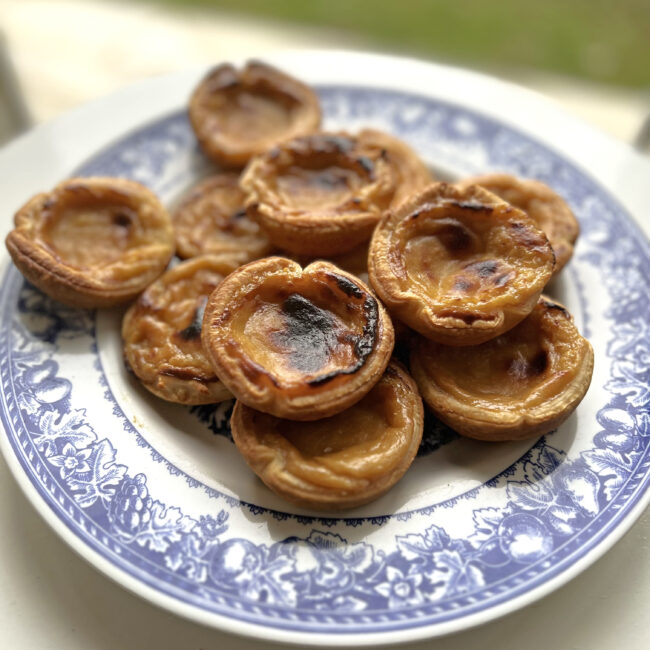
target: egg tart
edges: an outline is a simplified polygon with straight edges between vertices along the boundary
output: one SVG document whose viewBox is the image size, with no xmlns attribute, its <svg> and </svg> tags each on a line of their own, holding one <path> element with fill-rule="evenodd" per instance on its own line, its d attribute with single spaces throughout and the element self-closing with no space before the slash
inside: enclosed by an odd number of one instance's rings
<svg viewBox="0 0 650 650">
<path fill-rule="evenodd" d="M 391 312 L 412 328 L 432 340 L 451 345 L 474 345 L 495 337 L 512 327 L 530 313 L 552 273 L 554 262 L 553 252 L 546 237 L 526 214 L 479 186 L 460 188 L 444 183 L 436 183 L 388 213 L 377 227 L 371 242 L 369 258 L 369 275 L 371 284 Z"/>
<path fill-rule="evenodd" d="M 529 316 L 512 329 L 496 338 L 476 346 L 461 348 L 443 345 L 421 337 L 414 344 L 411 355 L 411 370 L 425 401 L 440 419 L 462 435 L 489 441 L 516 440 L 539 436 L 555 429 L 572 413 L 584 397 L 591 381 L 594 359 L 593 350 L 589 342 L 580 335 L 571 316 L 563 306 L 542 296 Z"/>
<path fill-rule="evenodd" d="M 183 262 L 167 271 L 146 290 L 125 314 L 122 326 L 125 362 L 148 390 L 165 400 L 186 404 L 202 404 L 219 402 L 233 397 L 217 377 L 202 348 L 201 333 L 203 314 L 209 295 L 236 266 L 229 260 L 207 255 Z"/>
<path fill-rule="evenodd" d="M 246 206 L 252 217 L 256 219 L 276 246 L 296 255 L 330 256 L 346 253 L 368 240 L 385 209 L 390 205 L 396 186 L 396 175 L 383 147 L 368 143 L 346 133 L 320 133 L 290 140 L 253 159 L 242 174 L 241 187 L 247 195 Z"/>
<path fill-rule="evenodd" d="M 199 84 L 191 96 L 189 107 L 189 116 L 192 127 L 203 150 L 215 162 L 228 166 L 243 167 L 251 157 L 262 153 L 280 141 L 315 131 L 319 128 L 321 117 L 320 103 L 314 91 L 296 79 L 264 63 L 251 60 L 240 71 L 230 64 L 222 64 L 213 69 Z"/>
<path fill-rule="evenodd" d="M 51 192 L 38 194 L 28 201 L 15 215 L 15 228 L 7 235 L 6 244 L 15 264 L 27 279 L 51 297 L 72 306 L 89 308 L 106 307 L 132 299 L 163 272 L 174 252 L 173 232 L 169 215 L 152 192 L 137 182 L 116 178 L 93 177 L 89 178 L 72 178 L 57 185 Z"/>
<path fill-rule="evenodd" d="M 392 208 L 424 188 L 435 180 L 433 175 L 426 165 L 412 148 L 404 142 L 393 136 L 383 132 L 371 129 L 364 129 L 357 136 L 362 143 L 381 148 L 396 177 L 395 184 L 395 190 L 391 203 Z"/>
<path fill-rule="evenodd" d="M 180 203 L 172 217 L 176 240 L 177 254 L 182 258 L 189 258 L 204 254 L 229 255 L 239 260 L 243 264 L 269 254 L 272 249 L 270 242 L 257 223 L 249 218 L 244 207 L 244 195 L 239 186 L 239 175 L 232 173 L 220 173 L 207 178 L 195 186 Z"/>
<path fill-rule="evenodd" d="M 556 260 L 554 275 L 558 273 L 572 257 L 574 246 L 580 231 L 579 224 L 574 214 L 563 198 L 546 185 L 538 181 L 521 179 L 507 174 L 487 174 L 462 181 L 459 186 L 479 185 L 526 213 L 546 235 L 554 252 Z"/>
<path fill-rule="evenodd" d="M 253 408 L 279 417 L 297 420 L 313 420 L 336 414 L 361 399 L 379 378 L 387 365 L 393 346 L 393 328 L 387 313 L 371 291 L 357 278 L 325 261 L 314 262 L 305 268 L 287 258 L 271 257 L 246 264 L 230 275 L 210 296 L 205 311 L 202 334 L 204 348 L 219 378 L 240 401 Z"/>
<path fill-rule="evenodd" d="M 233 439 L 248 464 L 269 488 L 287 500 L 309 508 L 331 510 L 355 507 L 377 498 L 388 490 L 403 476 L 415 457 L 422 437 L 423 425 L 423 407 L 415 383 L 399 363 L 391 362 L 380 379 L 365 397 L 342 413 L 312 422 L 299 422 L 278 418 L 252 409 L 237 401 L 231 421 Z"/>
</svg>

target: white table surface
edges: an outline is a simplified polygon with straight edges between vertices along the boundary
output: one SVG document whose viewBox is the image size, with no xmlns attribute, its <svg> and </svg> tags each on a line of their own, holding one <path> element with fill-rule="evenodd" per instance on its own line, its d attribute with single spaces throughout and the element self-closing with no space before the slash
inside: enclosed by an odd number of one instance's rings
<svg viewBox="0 0 650 650">
<path fill-rule="evenodd" d="M 239 638 L 187 621 L 147 603 L 106 578 L 68 547 L 40 517 L 23 494 L 11 475 L 4 460 L 0 459 L 0 649 L 132 650 L 181 648 L 192 650 L 219 648 L 257 650 L 271 644 Z M 650 508 L 616 546 L 574 580 L 538 602 L 483 626 L 440 639 L 411 644 L 413 649 L 434 647 L 438 650 L 498 649 L 503 650 L 611 650 L 648 650 L 650 644 Z M 643 225 L 647 232 L 650 225 L 647 219 Z"/>
</svg>

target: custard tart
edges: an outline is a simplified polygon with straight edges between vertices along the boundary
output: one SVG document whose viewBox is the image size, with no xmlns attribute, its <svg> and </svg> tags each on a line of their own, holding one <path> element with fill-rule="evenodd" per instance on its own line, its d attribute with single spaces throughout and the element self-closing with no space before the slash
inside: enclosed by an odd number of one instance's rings
<svg viewBox="0 0 650 650">
<path fill-rule="evenodd" d="M 313 132 L 319 128 L 321 120 L 320 104 L 317 96 L 313 90 L 296 79 L 266 64 L 256 61 L 250 61 L 240 71 L 230 64 L 222 64 L 212 70 L 200 83 L 191 96 L 189 107 L 189 116 L 192 127 L 204 152 L 217 163 L 228 166 L 243 167 L 251 157 L 262 153 L 279 141 Z"/>
<path fill-rule="evenodd" d="M 534 180 L 522 179 L 506 174 L 489 174 L 464 180 L 457 184 L 462 187 L 469 185 L 479 185 L 503 199 L 512 205 L 524 211 L 546 235 L 555 254 L 556 264 L 554 270 L 554 276 L 566 265 L 573 255 L 574 246 L 580 232 L 579 223 L 567 203 L 560 196 L 544 183 Z"/>
<path fill-rule="evenodd" d="M 542 296 L 529 316 L 509 331 L 492 340 L 476 346 L 461 348 L 443 345 L 421 337 L 416 338 L 411 355 L 411 370 L 425 401 L 440 419 L 462 435 L 486 441 L 516 440 L 540 436 L 557 428 L 576 408 L 586 393 L 592 377 L 594 354 L 590 343 L 579 334 L 571 316 L 563 306 Z"/>
<path fill-rule="evenodd" d="M 255 410 L 238 401 L 235 406 L 231 421 L 234 442 L 251 468 L 269 488 L 287 500 L 308 508 L 334 510 L 355 507 L 375 499 L 387 491 L 403 476 L 415 457 L 422 437 L 423 425 L 423 406 L 415 383 L 398 362 L 391 362 L 380 379 L 366 396 L 343 412 L 327 418 L 311 422 L 299 422 L 278 418 Z"/>
<path fill-rule="evenodd" d="M 388 213 L 375 230 L 370 246 L 369 275 L 371 284 L 391 312 L 409 326 L 432 340 L 451 345 L 474 345 L 495 337 L 511 328 L 532 311 L 553 270 L 554 255 L 546 237 L 526 214 L 479 186 L 460 188 L 444 183 L 436 183 Z"/>
<path fill-rule="evenodd" d="M 122 327 L 125 362 L 147 389 L 159 397 L 168 401 L 186 404 L 214 403 L 232 398 L 231 394 L 217 377 L 203 350 L 201 342 L 201 329 L 204 309 L 210 294 L 236 266 L 230 260 L 208 255 L 183 262 L 167 271 L 146 290 L 125 314 Z"/>
<path fill-rule="evenodd" d="M 202 334 L 204 348 L 218 376 L 235 396 L 246 405 L 276 416 L 296 420 L 313 420 L 336 414 L 361 399 L 381 376 L 388 362 L 394 344 L 392 324 L 385 310 L 366 285 L 357 278 L 325 261 L 314 262 L 305 268 L 287 258 L 271 257 L 246 264 L 230 275 L 210 296 L 205 311 Z"/>
<path fill-rule="evenodd" d="M 244 264 L 269 254 L 272 249 L 270 242 L 257 223 L 249 218 L 244 207 L 244 195 L 239 186 L 239 175 L 232 173 L 220 173 L 205 179 L 195 186 L 179 204 L 172 217 L 176 240 L 177 254 L 182 258 L 189 258 L 204 254 L 229 255 Z"/>
<path fill-rule="evenodd" d="M 396 189 L 396 175 L 384 148 L 344 133 L 320 133 L 290 140 L 253 159 L 242 174 L 241 187 L 247 195 L 246 206 L 252 217 L 257 220 L 277 247 L 297 255 L 331 256 L 346 253 L 369 239 L 374 228 L 385 210 L 389 207 Z"/>
<path fill-rule="evenodd" d="M 94 177 L 90 178 L 72 178 L 57 185 L 51 192 L 38 194 L 28 201 L 15 215 L 15 228 L 7 235 L 6 244 L 13 261 L 26 278 L 49 296 L 71 306 L 89 308 L 106 307 L 131 300 L 163 272 L 174 252 L 174 237 L 169 215 L 152 192 L 137 182 L 119 178 Z"/>
</svg>

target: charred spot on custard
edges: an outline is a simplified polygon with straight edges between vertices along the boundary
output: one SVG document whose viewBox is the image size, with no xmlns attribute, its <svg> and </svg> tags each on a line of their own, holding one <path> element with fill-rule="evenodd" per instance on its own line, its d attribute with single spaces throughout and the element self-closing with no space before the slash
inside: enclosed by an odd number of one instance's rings
<svg viewBox="0 0 650 650">
<path fill-rule="evenodd" d="M 337 343 L 336 329 L 337 325 L 331 314 L 300 294 L 293 293 L 283 301 L 282 310 L 285 322 L 285 329 L 273 333 L 272 337 L 275 344 L 287 350 L 291 366 L 304 373 L 313 374 L 317 372 L 326 365 Z"/>
<path fill-rule="evenodd" d="M 190 325 L 175 334 L 177 336 L 186 341 L 200 339 L 204 313 L 208 298 L 207 296 L 204 296 L 195 310 Z"/>
<path fill-rule="evenodd" d="M 547 369 L 549 361 L 546 351 L 541 350 L 531 359 L 526 359 L 521 354 L 510 361 L 507 372 L 511 376 L 518 380 L 530 379 L 541 375 Z"/>
<path fill-rule="evenodd" d="M 450 221 L 443 224 L 435 231 L 435 235 L 450 253 L 459 253 L 467 251 L 471 249 L 473 242 L 473 237 L 469 230 L 461 223 L 454 221 Z"/>
<path fill-rule="evenodd" d="M 132 223 L 132 219 L 129 215 L 122 211 L 112 214 L 112 223 L 117 226 L 125 228 L 131 227 Z"/>
<path fill-rule="evenodd" d="M 360 370 L 375 347 L 378 327 L 378 306 L 373 296 L 367 296 L 363 306 L 365 321 L 361 336 L 342 330 L 331 314 L 300 294 L 293 293 L 284 300 L 282 307 L 286 328 L 273 334 L 273 343 L 287 350 L 290 364 L 296 369 L 306 374 L 314 374 L 325 367 L 336 350 L 342 344 L 352 346 L 357 361 L 350 367 L 336 370 L 316 377 L 308 381 L 309 386 L 319 386 L 341 375 L 350 375 Z M 345 285 L 347 291 L 352 287 Z"/>
</svg>

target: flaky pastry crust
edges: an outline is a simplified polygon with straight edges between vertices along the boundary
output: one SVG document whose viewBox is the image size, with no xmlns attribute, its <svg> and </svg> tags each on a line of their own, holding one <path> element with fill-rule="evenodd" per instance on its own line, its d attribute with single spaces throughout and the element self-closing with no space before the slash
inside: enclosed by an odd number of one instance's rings
<svg viewBox="0 0 650 650">
<path fill-rule="evenodd" d="M 557 428 L 576 408 L 586 393 L 591 381 L 594 359 L 593 350 L 589 342 L 580 335 L 565 307 L 543 296 L 531 314 L 514 328 L 492 340 L 477 346 L 464 348 L 446 346 L 418 336 L 411 353 L 411 369 L 424 399 L 438 417 L 462 435 L 486 441 L 516 440 L 540 436 Z"/>
<path fill-rule="evenodd" d="M 90 178 L 71 178 L 57 185 L 51 192 L 38 194 L 28 201 L 15 215 L 15 228 L 7 235 L 6 244 L 15 264 L 27 279 L 48 295 L 71 306 L 90 308 L 110 306 L 131 300 L 163 272 L 174 252 L 173 232 L 169 215 L 152 192 L 139 183 L 121 178 L 94 177 Z"/>
<path fill-rule="evenodd" d="M 245 265 L 233 273 L 210 295 L 204 315 L 202 337 L 204 348 L 219 378 L 239 400 L 251 407 L 280 417 L 297 420 L 314 420 L 340 412 L 362 398 L 382 374 L 388 362 L 394 343 L 392 325 L 386 311 L 373 294 L 359 279 L 327 262 L 315 262 L 303 269 L 294 261 L 279 257 L 270 257 Z"/>
<path fill-rule="evenodd" d="M 409 326 L 432 340 L 451 345 L 474 345 L 495 337 L 511 328 L 531 312 L 551 275 L 554 263 L 553 253 L 546 237 L 526 214 L 478 186 L 461 189 L 445 183 L 435 183 L 385 216 L 373 234 L 368 261 L 370 283 L 391 312 Z"/>
<path fill-rule="evenodd" d="M 319 128 L 321 117 L 320 103 L 314 91 L 296 79 L 262 62 L 250 61 L 240 71 L 230 64 L 222 64 L 210 71 L 193 92 L 189 106 L 189 118 L 200 145 L 206 154 L 216 162 L 228 166 L 243 167 L 251 157 L 262 153 L 279 141 L 313 132 Z"/>
<path fill-rule="evenodd" d="M 305 507 L 323 510 L 340 510 L 358 506 L 378 498 L 394 485 L 404 474 L 415 458 L 422 437 L 423 423 L 423 406 L 415 383 L 399 363 L 392 361 L 379 381 L 364 398 L 338 415 L 312 422 L 295 422 L 274 417 L 250 408 L 237 401 L 231 421 L 233 439 L 248 464 L 269 488 L 284 498 Z"/>
</svg>

